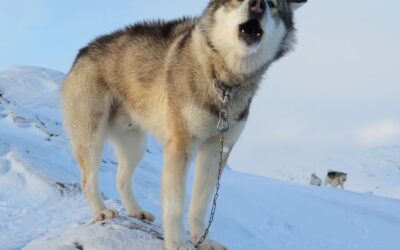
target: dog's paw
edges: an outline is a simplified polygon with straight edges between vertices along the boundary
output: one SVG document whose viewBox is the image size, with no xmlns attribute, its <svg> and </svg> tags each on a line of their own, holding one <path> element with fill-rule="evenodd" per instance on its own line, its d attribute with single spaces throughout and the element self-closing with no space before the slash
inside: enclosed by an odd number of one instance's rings
<svg viewBox="0 0 400 250">
<path fill-rule="evenodd" d="M 100 213 L 95 216 L 95 221 L 97 222 L 106 220 L 111 219 L 112 219 L 119 216 L 118 211 L 113 209 L 105 209 L 100 212 Z"/>
<path fill-rule="evenodd" d="M 198 248 L 200 250 L 227 250 L 227 247 L 224 246 L 214 241 L 206 241 L 202 243 Z"/>
<path fill-rule="evenodd" d="M 139 211 L 132 212 L 128 212 L 128 216 L 141 220 L 143 220 L 154 221 L 155 217 L 152 213 L 145 211 L 141 210 L 137 210 Z"/>
<path fill-rule="evenodd" d="M 168 250 L 196 250 L 196 249 L 192 243 L 190 242 L 185 242 L 187 243 L 180 244 L 174 243 L 166 244 L 165 249 Z"/>
</svg>

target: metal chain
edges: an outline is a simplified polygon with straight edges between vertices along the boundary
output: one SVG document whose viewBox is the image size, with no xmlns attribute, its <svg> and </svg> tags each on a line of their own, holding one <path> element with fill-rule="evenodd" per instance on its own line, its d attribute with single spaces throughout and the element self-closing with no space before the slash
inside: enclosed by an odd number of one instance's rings
<svg viewBox="0 0 400 250">
<path fill-rule="evenodd" d="M 206 228 L 204 233 L 197 243 L 195 245 L 196 250 L 204 241 L 209 233 L 210 228 L 213 222 L 216 210 L 217 205 L 217 201 L 219 194 L 220 185 L 220 181 L 222 174 L 223 165 L 224 161 L 223 162 L 224 144 L 224 134 L 229 130 L 228 115 L 227 105 L 230 99 L 232 99 L 236 93 L 236 89 L 229 88 L 222 89 L 218 86 L 218 82 L 214 81 L 214 88 L 218 96 L 222 103 L 222 108 L 219 113 L 219 119 L 218 123 L 217 128 L 220 134 L 220 144 L 219 159 L 217 180 L 215 193 L 214 196 L 207 228 Z"/>
<path fill-rule="evenodd" d="M 220 185 L 220 181 L 222 173 L 223 163 L 223 158 L 224 138 L 224 132 L 220 132 L 220 152 L 219 156 L 220 156 L 219 164 L 217 181 L 215 194 L 214 195 L 213 202 L 211 210 L 207 228 L 206 228 L 204 233 L 195 246 L 196 249 L 204 242 L 209 232 L 209 230 L 213 222 L 215 213 L 216 211 L 217 201 L 219 194 Z"/>
</svg>

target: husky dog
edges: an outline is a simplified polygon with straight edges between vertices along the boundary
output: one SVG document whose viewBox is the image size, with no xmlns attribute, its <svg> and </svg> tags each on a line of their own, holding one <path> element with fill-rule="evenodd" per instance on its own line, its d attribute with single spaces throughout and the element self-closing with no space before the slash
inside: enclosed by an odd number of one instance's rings
<svg viewBox="0 0 400 250">
<path fill-rule="evenodd" d="M 333 187 L 336 188 L 339 186 L 343 189 L 344 189 L 344 182 L 346 182 L 347 178 L 347 173 L 340 172 L 334 171 L 329 171 L 326 176 L 324 184 L 325 186 L 329 184 Z"/>
<path fill-rule="evenodd" d="M 322 186 L 322 182 L 321 178 L 320 178 L 314 173 L 312 173 L 310 180 L 310 185 L 318 186 Z"/>
<path fill-rule="evenodd" d="M 141 208 L 135 199 L 132 189 L 131 177 L 145 151 L 147 132 L 152 134 L 164 145 L 164 164 L 162 180 L 162 195 L 163 225 L 165 229 L 165 249 L 194 249 L 192 243 L 196 243 L 203 234 L 210 200 L 217 180 L 219 157 L 219 133 L 216 128 L 222 103 L 214 87 L 215 81 L 223 88 L 237 88 L 235 97 L 230 100 L 227 106 L 230 129 L 225 134 L 225 145 L 230 150 L 224 150 L 223 159 L 224 164 L 232 148 L 238 139 L 246 123 L 250 105 L 264 73 L 272 63 L 290 51 L 295 42 L 295 31 L 293 17 L 294 10 L 304 4 L 307 0 L 211 0 L 201 17 L 180 19 L 167 22 L 159 21 L 140 23 L 98 38 L 85 47 L 81 49 L 63 85 L 62 98 L 64 125 L 71 139 L 73 151 L 82 173 L 82 186 L 96 221 L 108 219 L 118 216 L 117 211 L 106 208 L 100 194 L 98 182 L 98 171 L 104 143 L 108 138 L 114 144 L 118 161 L 117 186 L 129 216 L 152 221 L 154 216 Z M 186 191 L 185 181 L 189 163 L 198 152 L 195 180 L 189 212 L 189 222 L 191 233 L 191 241 L 186 241 L 183 220 Z M 199 249 L 226 249 L 219 243 L 206 239 Z"/>
</svg>

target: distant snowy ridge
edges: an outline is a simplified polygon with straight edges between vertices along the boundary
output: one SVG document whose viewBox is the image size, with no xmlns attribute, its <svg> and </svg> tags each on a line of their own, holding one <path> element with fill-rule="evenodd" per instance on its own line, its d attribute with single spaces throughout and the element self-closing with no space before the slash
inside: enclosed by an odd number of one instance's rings
<svg viewBox="0 0 400 250">
<path fill-rule="evenodd" d="M 85 198 L 80 189 L 80 174 L 69 148 L 68 141 L 62 128 L 62 120 L 58 103 L 60 83 L 65 76 L 61 73 L 45 69 L 32 67 L 15 67 L 0 73 L 0 249 L 86 249 L 162 249 L 161 229 L 160 182 L 162 163 L 162 153 L 159 145 L 150 137 L 147 153 L 135 175 L 134 191 L 139 202 L 143 207 L 156 215 L 156 222 L 151 225 L 127 217 L 115 186 L 115 172 L 117 164 L 110 147 L 106 147 L 100 170 L 100 182 L 107 206 L 119 210 L 122 217 L 107 222 L 94 223 Z M 287 183 L 258 176 L 240 173 L 227 169 L 224 173 L 215 222 L 211 230 L 213 239 L 227 245 L 229 249 L 239 250 L 338 250 L 374 250 L 378 249 L 397 250 L 400 236 L 400 201 L 375 196 L 328 188 L 321 188 Z M 188 187 L 192 186 L 193 168 L 189 174 Z"/>
</svg>

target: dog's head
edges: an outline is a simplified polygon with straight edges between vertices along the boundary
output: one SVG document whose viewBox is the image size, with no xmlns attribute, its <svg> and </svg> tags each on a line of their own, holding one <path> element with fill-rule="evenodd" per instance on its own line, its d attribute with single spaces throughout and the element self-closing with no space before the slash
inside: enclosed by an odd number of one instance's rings
<svg viewBox="0 0 400 250">
<path fill-rule="evenodd" d="M 294 35 L 293 12 L 308 0 L 212 0 L 200 20 L 200 27 L 210 46 L 212 46 L 224 57 L 228 64 L 232 64 L 232 70 L 242 74 L 250 73 L 265 64 L 269 63 L 285 54 L 293 45 L 295 41 Z"/>
<path fill-rule="evenodd" d="M 341 176 L 341 178 L 342 182 L 346 182 L 347 178 L 347 173 L 343 173 Z"/>
</svg>

